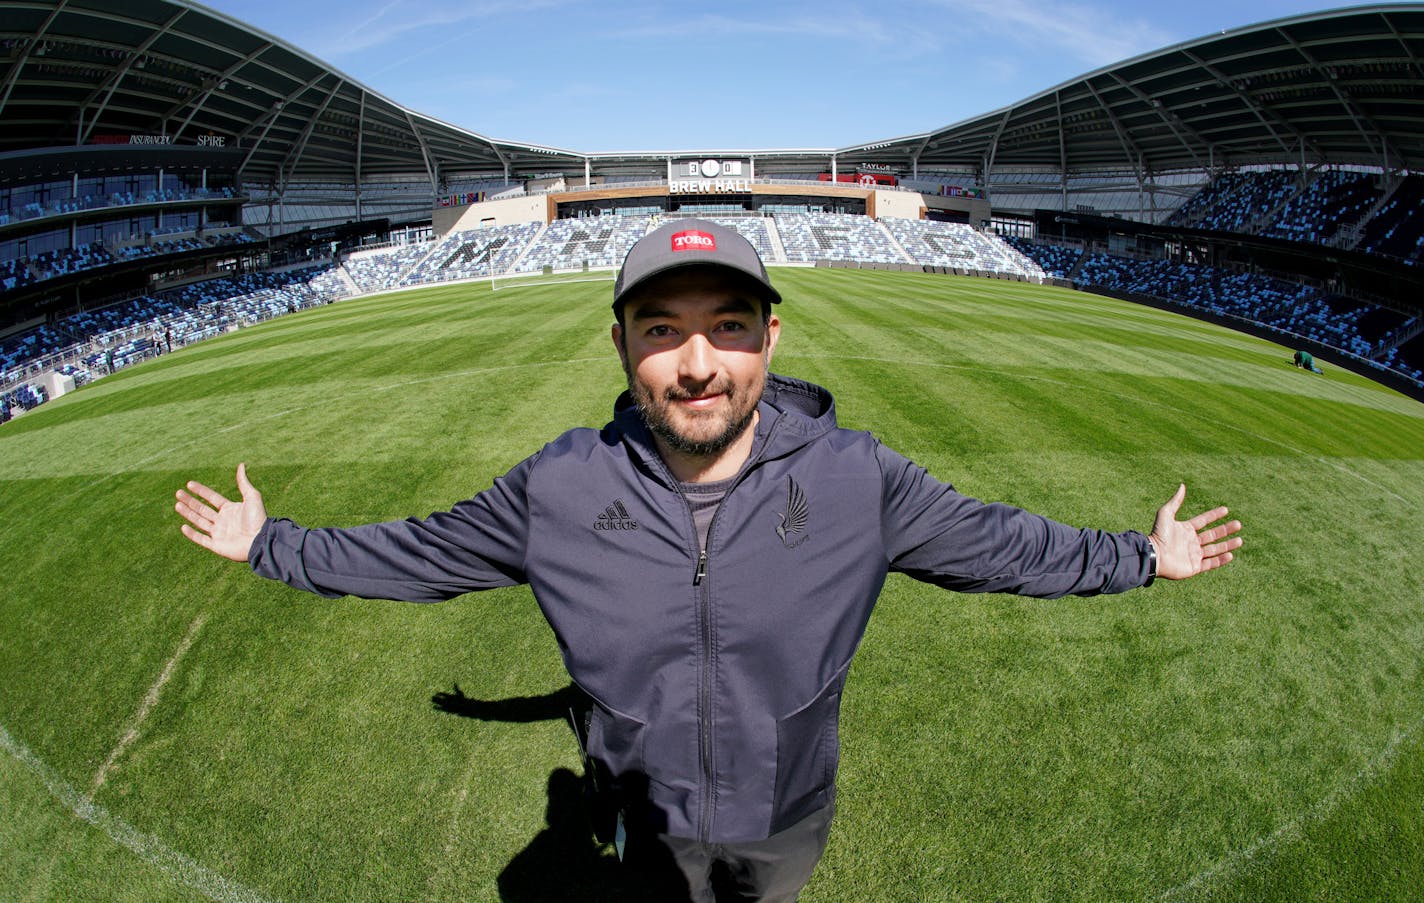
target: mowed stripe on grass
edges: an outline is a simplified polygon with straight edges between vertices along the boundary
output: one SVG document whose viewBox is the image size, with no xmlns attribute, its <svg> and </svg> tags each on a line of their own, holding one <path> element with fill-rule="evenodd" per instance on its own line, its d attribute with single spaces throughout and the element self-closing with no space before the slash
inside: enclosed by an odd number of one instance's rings
<svg viewBox="0 0 1424 903">
<path fill-rule="evenodd" d="M 831 387 L 843 424 L 868 429 L 971 495 L 1014 502 L 1071 522 L 1142 530 L 1179 479 L 1189 482 L 1189 507 L 1229 503 L 1247 524 L 1248 549 L 1227 572 L 1116 598 L 1049 601 L 953 596 L 897 577 L 888 584 L 845 697 L 841 808 L 826 859 L 804 899 L 1122 899 L 1260 892 L 1278 900 L 1310 897 L 1321 845 L 1310 846 L 1311 868 L 1294 868 L 1304 835 L 1334 830 L 1324 847 L 1350 858 L 1349 832 L 1379 816 L 1372 782 L 1397 784 L 1418 755 L 1381 756 L 1423 716 L 1424 591 L 1408 557 L 1424 533 L 1424 407 L 1345 372 L 1313 377 L 1289 367 L 1287 349 L 1180 317 L 1092 296 L 1011 283 L 901 274 L 776 270 L 786 330 L 775 369 Z M 226 487 L 243 459 L 274 512 L 316 525 L 420 515 L 465 498 L 569 425 L 601 425 L 623 380 L 608 338 L 607 284 L 490 290 L 481 284 L 356 300 L 284 318 L 122 373 L 0 428 L 0 476 L 10 525 L 29 541 L 1 549 L 0 723 L 70 784 L 90 781 L 195 616 L 210 616 L 94 801 L 230 880 L 276 898 L 498 897 L 499 875 L 535 855 L 559 769 L 579 767 L 571 735 L 558 721 L 480 721 L 433 709 L 430 697 L 455 687 L 482 700 L 540 700 L 566 684 L 553 639 L 524 589 L 503 590 L 437 607 L 307 599 L 185 545 L 166 500 L 187 477 Z M 26 848 L 12 886 L 42 888 L 35 862 L 64 871 L 64 843 L 15 831 L 4 842 Z M 599 886 L 596 856 L 559 876 L 571 886 Z M 1391 887 L 1410 888 L 1423 878 L 1416 867 Z M 1252 873 L 1232 865 L 1251 850 Z"/>
</svg>

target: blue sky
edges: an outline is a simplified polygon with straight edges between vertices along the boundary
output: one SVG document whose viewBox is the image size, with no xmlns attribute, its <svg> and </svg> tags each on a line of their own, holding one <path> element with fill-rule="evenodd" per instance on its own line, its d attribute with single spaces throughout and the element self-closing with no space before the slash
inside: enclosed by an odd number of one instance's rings
<svg viewBox="0 0 1424 903">
<path fill-rule="evenodd" d="M 1342 5 L 1280 0 L 1198 0 L 1160 5 L 1131 0 L 821 0 L 817 2 L 743 2 L 625 3 L 560 0 L 209 0 L 208 6 L 293 44 L 406 107 L 486 135 L 582 152 L 829 148 L 920 133 L 998 108 L 1105 65 L 1218 31 Z"/>
</svg>

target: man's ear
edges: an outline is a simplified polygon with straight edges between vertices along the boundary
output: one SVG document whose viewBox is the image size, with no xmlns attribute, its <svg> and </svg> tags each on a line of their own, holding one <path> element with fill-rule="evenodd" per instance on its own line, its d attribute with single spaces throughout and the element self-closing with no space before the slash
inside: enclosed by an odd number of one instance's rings
<svg viewBox="0 0 1424 903">
<path fill-rule="evenodd" d="M 779 318 L 774 314 L 769 316 L 765 326 L 766 332 L 765 359 L 769 366 L 774 352 L 779 338 L 781 324 Z"/>
<path fill-rule="evenodd" d="M 611 338 L 626 373 L 628 365 L 626 346 L 624 342 L 624 331 L 621 324 L 616 322 L 612 325 L 611 332 Z"/>
</svg>

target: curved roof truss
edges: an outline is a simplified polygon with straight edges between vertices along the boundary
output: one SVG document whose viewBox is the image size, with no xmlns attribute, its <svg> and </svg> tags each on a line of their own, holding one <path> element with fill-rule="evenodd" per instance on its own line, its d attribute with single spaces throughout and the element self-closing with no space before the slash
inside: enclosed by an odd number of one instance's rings
<svg viewBox="0 0 1424 903">
<path fill-rule="evenodd" d="M 128 136 L 164 136 L 175 145 L 217 141 L 239 153 L 243 181 L 282 188 L 289 184 L 423 178 L 437 190 L 454 176 L 498 177 L 534 172 L 584 173 L 590 163 L 611 172 L 649 171 L 670 157 L 720 152 L 589 154 L 488 138 L 405 108 L 282 40 L 188 0 L 0 0 L 0 153 L 86 144 Z M 1338 163 L 1418 170 L 1424 160 L 1424 3 L 1372 5 L 1308 14 L 1199 38 L 1100 69 L 1008 106 L 934 131 L 838 149 L 751 152 L 768 171 L 833 159 L 846 166 L 864 163 L 900 166 L 906 171 L 1044 170 L 1063 173 L 1101 171 L 1149 173 L 1275 163 Z"/>
<path fill-rule="evenodd" d="M 188 0 L 3 0 L 0 9 L 0 152 L 91 143 L 116 136 L 166 136 L 171 143 L 192 145 L 205 138 L 241 148 L 244 179 L 278 186 L 293 181 L 347 180 L 424 174 L 435 184 L 452 172 L 504 173 L 505 168 L 556 157 L 565 162 L 583 158 L 569 152 L 493 140 L 409 110 L 281 40 Z"/>
<path fill-rule="evenodd" d="M 1017 167 L 1076 171 L 1137 169 L 1157 172 L 1271 163 L 1352 164 L 1414 170 L 1424 165 L 1424 4 L 1382 4 L 1314 13 L 1237 29 L 1179 44 L 1098 70 L 1001 109 L 926 134 L 841 150 L 843 159 L 893 160 L 922 169 Z"/>
</svg>

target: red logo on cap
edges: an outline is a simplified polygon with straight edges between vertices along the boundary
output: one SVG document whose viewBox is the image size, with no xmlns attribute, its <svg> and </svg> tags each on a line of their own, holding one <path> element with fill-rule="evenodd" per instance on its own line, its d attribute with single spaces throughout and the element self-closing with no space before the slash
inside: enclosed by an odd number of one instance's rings
<svg viewBox="0 0 1424 903">
<path fill-rule="evenodd" d="M 671 250 L 675 252 L 693 250 L 716 252 L 716 243 L 715 238 L 712 234 L 698 230 L 685 230 L 671 235 Z"/>
</svg>

